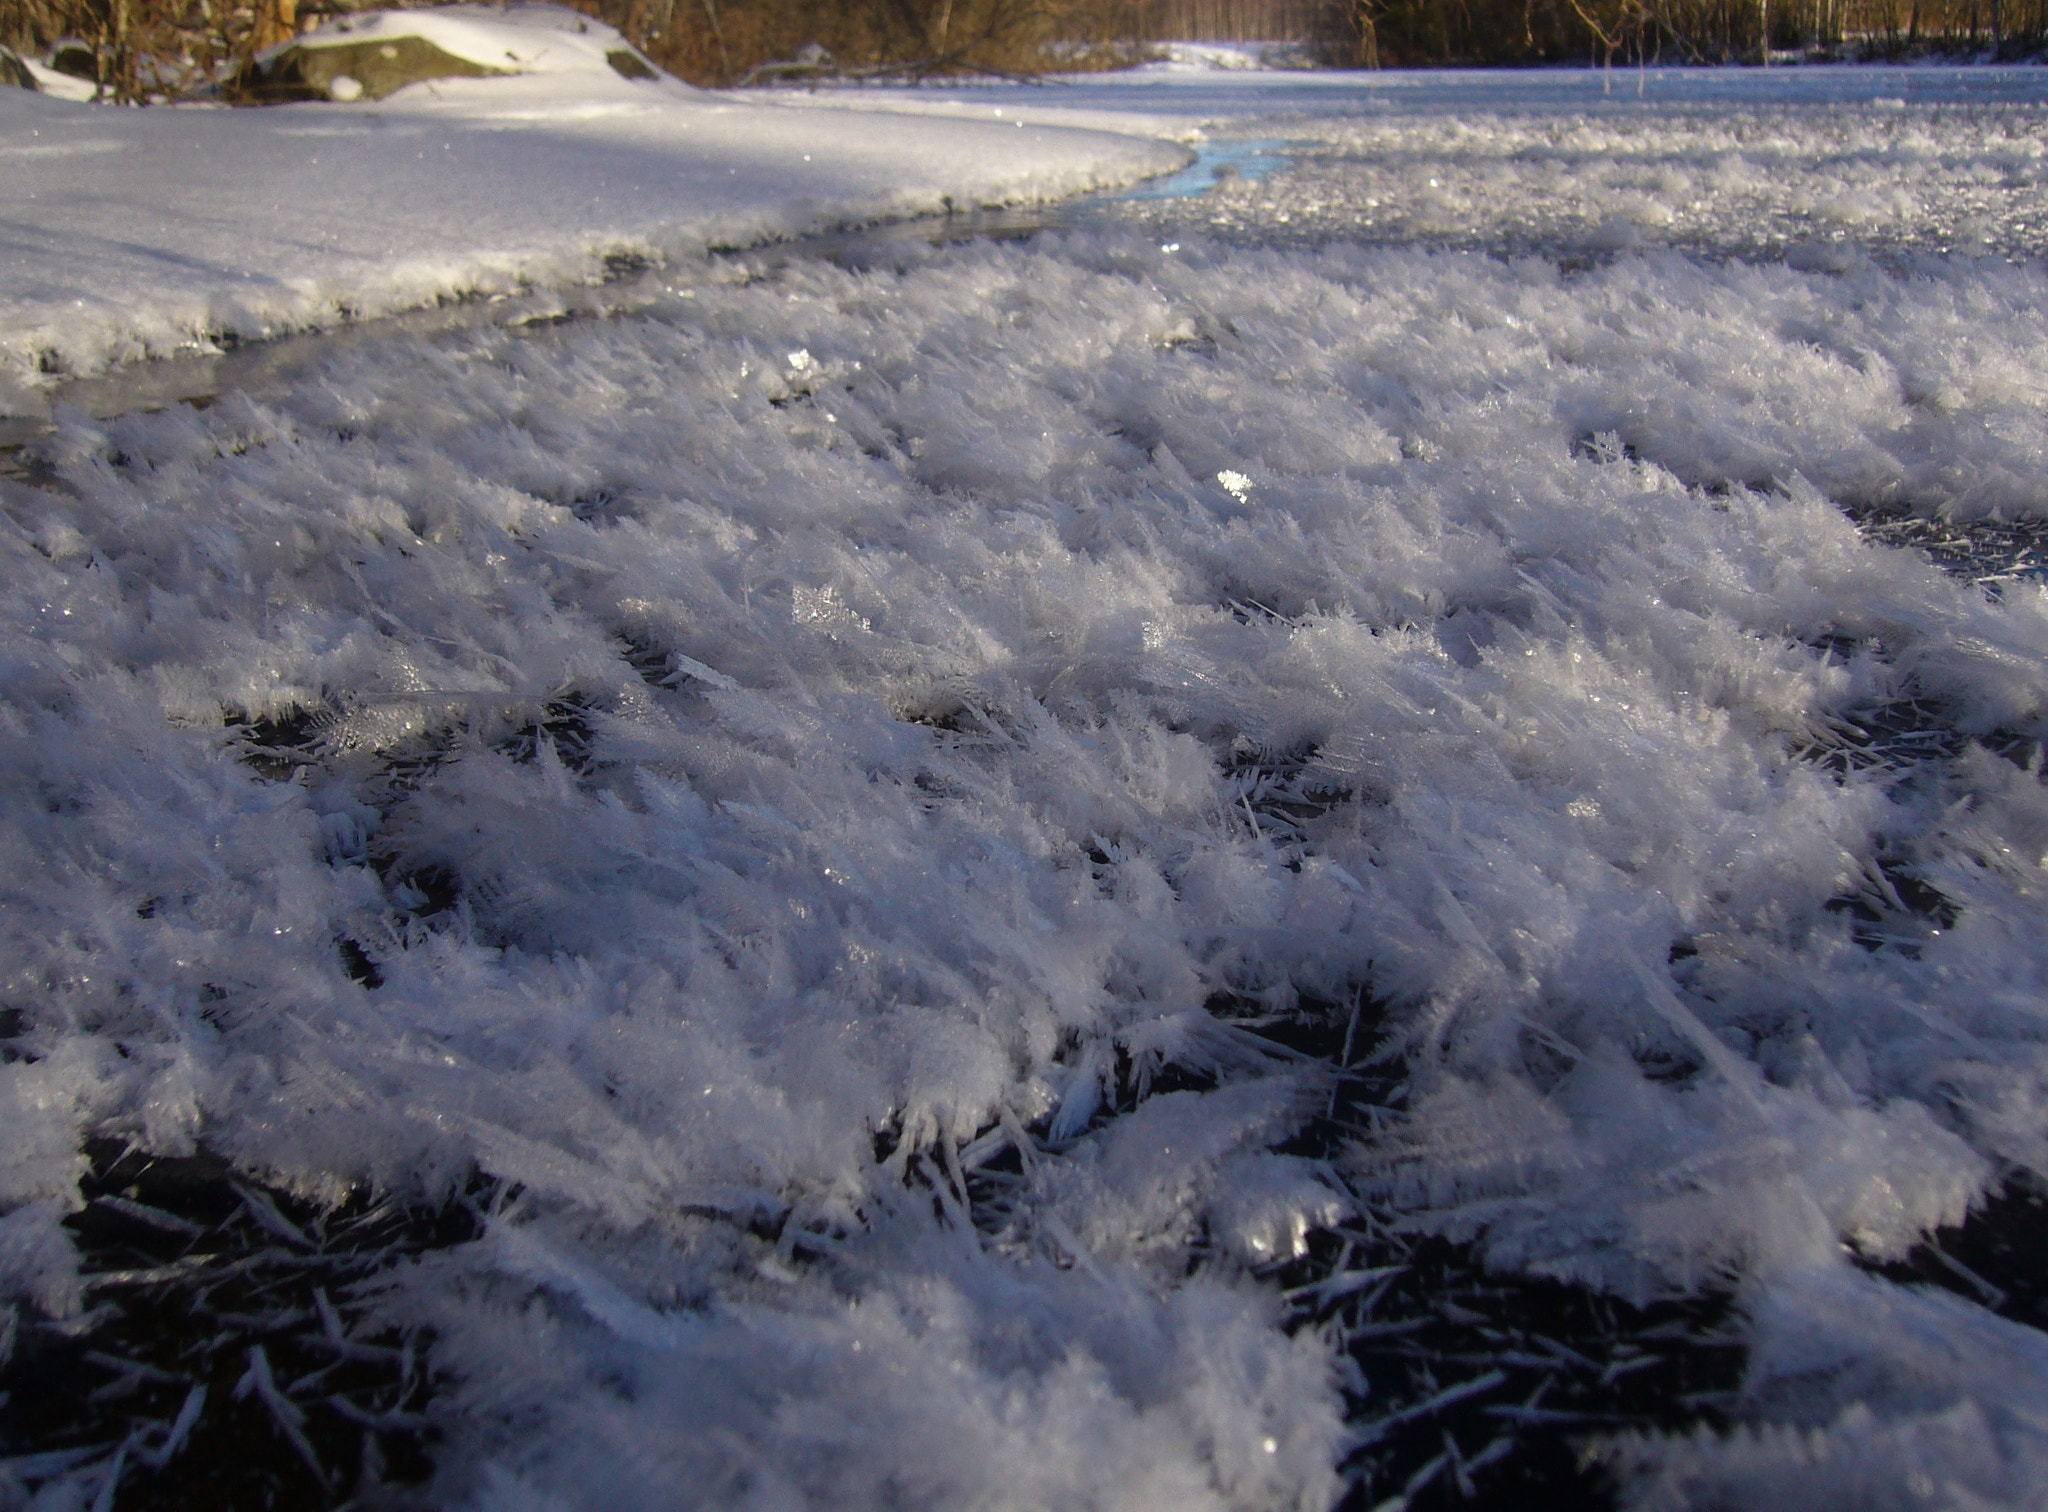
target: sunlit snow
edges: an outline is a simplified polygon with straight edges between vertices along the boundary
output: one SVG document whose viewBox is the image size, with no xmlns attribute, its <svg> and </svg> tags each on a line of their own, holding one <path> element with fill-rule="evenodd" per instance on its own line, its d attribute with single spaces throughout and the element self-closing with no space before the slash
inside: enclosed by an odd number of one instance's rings
<svg viewBox="0 0 2048 1512">
<path fill-rule="evenodd" d="M 403 22 L 450 49 L 522 69 L 512 77 L 440 79 L 416 84 L 376 103 L 305 103 L 254 110 L 121 110 L 0 89 L 0 181 L 7 195 L 0 240 L 0 418 L 33 402 L 21 382 L 32 371 L 71 375 L 427 305 L 602 277 L 609 261 L 673 257 L 848 224 L 989 204 L 1045 200 L 1128 182 L 1178 166 L 1186 152 L 1157 141 L 1058 127 L 1023 130 L 875 115 L 850 124 L 693 89 L 672 79 L 626 79 L 604 63 L 605 48 L 624 44 L 608 27 L 551 6 L 457 7 Z M 369 21 L 330 22 L 361 38 Z"/>
</svg>

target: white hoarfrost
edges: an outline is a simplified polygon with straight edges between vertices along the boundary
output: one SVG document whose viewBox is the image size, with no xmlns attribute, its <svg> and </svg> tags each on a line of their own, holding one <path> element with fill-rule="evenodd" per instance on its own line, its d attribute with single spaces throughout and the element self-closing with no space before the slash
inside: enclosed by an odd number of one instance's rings
<svg viewBox="0 0 2048 1512">
<path fill-rule="evenodd" d="M 1845 507 L 2048 519 L 2048 272 L 1991 261 L 1710 263 L 1669 250 L 1574 263 L 1368 246 L 1266 251 L 1100 227 L 844 266 L 736 259 L 552 328 L 378 331 L 279 358 L 265 391 L 102 421 L 71 409 L 0 478 L 0 957 L 13 1057 L 0 1068 L 0 1290 L 60 1312 L 80 1302 L 62 1212 L 93 1134 L 172 1154 L 201 1146 L 315 1197 L 359 1183 L 430 1202 L 476 1178 L 501 1194 L 483 1237 L 402 1270 L 382 1306 L 435 1331 L 443 1504 L 507 1507 L 1325 1508 L 1347 1448 L 1334 1339 L 1285 1330 L 1263 1266 L 1347 1215 L 1468 1240 L 1489 1262 L 1645 1299 L 1737 1287 L 1754 1349 L 1743 1432 L 1618 1447 L 1644 1505 L 2031 1505 L 2047 1458 L 2039 1334 L 1849 1265 L 1899 1257 L 2014 1171 L 2047 1172 L 2048 589 L 2025 577 L 1985 589 L 1860 535 Z M 1403 1069 L 1406 1103 L 1327 1161 L 1281 1148 L 1330 1104 L 1327 1071 L 1211 1011 L 1219 993 L 1237 1008 L 1360 1003 L 1359 1042 Z M 1938 741 L 1908 776 L 1852 759 L 1874 714 L 1914 698 Z M 416 118 L 324 108 L 266 118 L 381 136 Z"/>
<path fill-rule="evenodd" d="M 1770 1408 L 1770 1426 L 1744 1428 L 1726 1440 L 1629 1444 L 1616 1459 L 1639 1476 L 1635 1504 L 1642 1509 L 1796 1506 L 1818 1509 L 2032 1508 L 2048 1478 L 2048 1347 L 2038 1331 L 2012 1324 L 1948 1293 L 1891 1286 L 1842 1270 L 1804 1273 L 1771 1290 L 1755 1309 L 1756 1344 L 1747 1389 Z"/>
<path fill-rule="evenodd" d="M 1180 253 L 1101 236 L 949 255 L 867 275 L 799 261 L 765 281 L 709 281 L 636 316 L 543 332 L 380 337 L 333 350 L 267 396 L 62 428 L 38 449 L 47 478 L 8 484 L 9 996 L 31 1006 L 33 1057 L 5 1067 L 18 1192 L 62 1196 L 88 1127 L 176 1150 L 196 1139 L 308 1189 L 356 1178 L 427 1197 L 474 1168 L 525 1189 L 485 1242 L 424 1267 L 395 1303 L 434 1321 L 457 1379 L 453 1462 L 490 1492 L 614 1505 L 695 1486 L 708 1506 L 890 1497 L 997 1505 L 1321 1505 L 1338 1439 L 1326 1354 L 1313 1334 L 1285 1340 L 1240 1266 L 1282 1254 L 1361 1192 L 1519 1265 L 1639 1295 L 1835 1269 L 1843 1241 L 1884 1257 L 1965 1212 L 1999 1162 L 2041 1161 L 2040 911 L 2048 807 L 2035 774 L 1980 751 L 1908 796 L 1800 757 L 1843 713 L 1917 682 L 1966 730 L 2038 737 L 2048 705 L 2048 594 L 2024 585 L 1995 602 L 1909 553 L 1868 546 L 1818 487 L 1959 503 L 1924 467 L 2027 442 L 1915 403 L 1895 373 L 1946 362 L 1962 395 L 2041 327 L 1970 319 L 1975 300 L 2040 308 L 2041 275 L 1962 266 L 1921 281 L 1640 259 L 1565 280 L 1547 265 L 1409 253 Z M 1319 1103 L 1316 1077 L 1203 1011 L 1208 995 L 1339 997 L 1362 982 L 1381 995 L 1417 1088 L 1408 1119 L 1337 1172 L 1266 1153 Z M 1952 928 L 1872 952 L 1830 902 L 1882 889 L 1881 858 L 1903 859 L 1961 906 Z M 1295 835 L 1246 807 L 1241 769 L 1305 761 L 1351 797 Z M 991 1250 L 962 1225 L 963 1168 L 1020 1139 L 1030 1156 L 1007 1236 Z M 251 772 L 224 721 L 310 714 L 309 768 L 295 781 Z M 1220 1079 L 1109 1119 L 1124 1062 Z M 343 972 L 344 937 L 378 964 L 374 991 Z M 456 905 L 433 913 L 416 878 L 456 878 Z"/>
<path fill-rule="evenodd" d="M 1283 178 L 1225 184 L 1197 218 L 1220 233 L 1243 227 L 1305 241 L 1339 235 L 1456 245 L 1601 251 L 1673 245 L 1721 253 L 1786 254 L 1811 266 L 1827 266 L 1845 240 L 1882 252 L 2048 252 L 2048 220 L 2040 210 L 2048 163 L 2035 97 L 1972 99 L 1932 88 L 1873 109 L 1866 92 L 1909 86 L 1863 69 L 1864 99 L 1805 98 L 1797 89 L 1718 102 L 1692 77 L 1654 83 L 1658 101 L 1588 99 L 1569 109 L 1532 110 L 1511 94 L 1475 91 L 1456 108 L 1403 101 L 1391 90 L 1371 108 L 1270 124 L 1266 134 L 1292 139 L 1298 168 Z"/>
</svg>

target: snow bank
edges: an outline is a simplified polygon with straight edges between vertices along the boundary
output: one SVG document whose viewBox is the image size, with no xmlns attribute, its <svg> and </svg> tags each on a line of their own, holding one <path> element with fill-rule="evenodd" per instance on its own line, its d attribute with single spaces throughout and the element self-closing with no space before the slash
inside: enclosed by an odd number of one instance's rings
<svg viewBox="0 0 2048 1512">
<path fill-rule="evenodd" d="M 1271 69 L 1299 61 L 1302 50 L 1296 43 L 1168 42 L 1159 46 L 1161 57 L 1139 66 L 1140 72 L 1204 72 L 1214 70 L 1247 71 Z"/>
<path fill-rule="evenodd" d="M 723 245 L 983 203 L 1054 199 L 1167 170 L 1184 159 L 1173 147 L 1077 131 L 863 117 L 815 118 L 703 94 L 670 79 L 625 79 L 605 59 L 625 43 L 606 28 L 552 7 L 462 8 L 330 23 L 335 39 L 415 33 L 521 71 L 517 77 L 433 81 L 374 104 L 304 104 L 260 110 L 128 109 L 80 105 L 10 89 L 0 99 L 0 156 L 10 196 L 0 287 L 0 411 L 36 373 L 81 374 L 128 361 L 536 284 L 571 283 L 603 275 L 607 257 L 681 258 Z"/>
</svg>

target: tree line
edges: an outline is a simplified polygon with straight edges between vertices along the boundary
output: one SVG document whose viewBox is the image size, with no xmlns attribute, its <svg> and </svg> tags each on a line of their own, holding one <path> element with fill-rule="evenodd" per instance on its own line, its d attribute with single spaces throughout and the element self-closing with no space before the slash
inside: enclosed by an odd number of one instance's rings
<svg viewBox="0 0 2048 1512">
<path fill-rule="evenodd" d="M 2048 0 L 572 0 L 578 7 L 617 27 L 659 64 L 693 82 L 720 85 L 836 75 L 913 77 L 967 73 L 1021 74 L 1119 66 L 1145 57 L 1147 45 L 1174 40 L 1289 42 L 1301 63 L 1331 66 L 1521 65 L 1581 62 L 1754 63 L 1779 58 L 1897 58 L 1933 54 L 2012 57 L 2039 53 L 2048 42 Z M 132 101 L 181 97 L 229 86 L 251 57 L 331 14 L 371 6 L 356 0 L 0 0 L 0 42 L 33 57 L 74 38 L 63 66 L 99 80 L 111 97 Z"/>
<path fill-rule="evenodd" d="M 1897 60 L 1925 56 L 2018 58 L 2038 54 L 2048 40 L 2048 0 L 1362 0 L 1353 14 L 1360 61 L 1389 64 L 1610 62 L 1759 63 L 1774 59 L 1837 60 Z"/>
</svg>

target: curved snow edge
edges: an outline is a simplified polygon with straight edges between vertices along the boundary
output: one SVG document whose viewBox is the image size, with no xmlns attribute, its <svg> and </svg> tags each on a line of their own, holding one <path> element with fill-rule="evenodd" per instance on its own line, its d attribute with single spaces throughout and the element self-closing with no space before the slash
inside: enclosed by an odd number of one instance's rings
<svg viewBox="0 0 2048 1512">
<path fill-rule="evenodd" d="M 305 105 L 246 112 L 82 107 L 29 94 L 0 101 L 0 160 L 20 189 L 15 255 L 0 282 L 0 415 L 41 410 L 48 385 L 138 361 L 319 329 L 477 296 L 594 283 L 619 256 L 660 263 L 804 235 L 943 213 L 957 206 L 1047 203 L 1138 181 L 1185 165 L 1186 149 L 1154 140 L 1061 128 L 1016 129 L 878 115 L 814 117 L 612 81 L 565 90 L 544 78 L 459 81 L 424 99 L 373 106 Z"/>
</svg>

